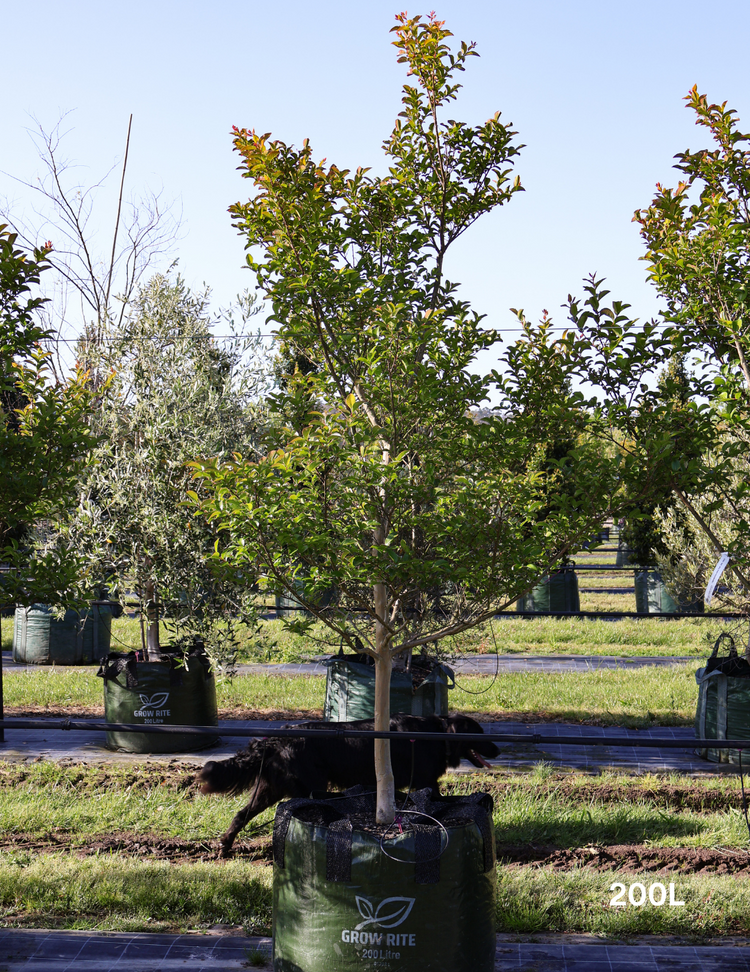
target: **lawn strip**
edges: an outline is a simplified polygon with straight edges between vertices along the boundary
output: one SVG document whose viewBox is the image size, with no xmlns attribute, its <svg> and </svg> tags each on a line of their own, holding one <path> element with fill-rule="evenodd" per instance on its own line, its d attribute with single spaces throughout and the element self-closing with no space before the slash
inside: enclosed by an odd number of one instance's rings
<svg viewBox="0 0 750 972">
<path fill-rule="evenodd" d="M 0 867 L 0 922 L 1 926 L 122 931 L 179 932 L 204 929 L 214 924 L 239 925 L 258 935 L 270 932 L 271 867 L 242 860 L 180 863 L 176 864 L 111 855 L 83 858 L 57 853 L 34 855 L 23 851 L 4 854 Z M 580 867 L 565 871 L 549 866 L 512 866 L 498 865 L 497 931 L 517 933 L 561 932 L 590 933 L 618 938 L 639 935 L 682 935 L 698 940 L 717 935 L 741 935 L 750 933 L 750 882 L 740 877 Z M 612 907 L 612 885 L 619 881 L 628 888 L 636 882 L 648 889 L 660 883 L 668 896 L 664 905 Z M 674 884 L 674 900 L 685 904 L 669 906 L 669 884 Z"/>
<path fill-rule="evenodd" d="M 692 725 L 696 708 L 695 663 L 665 667 L 644 667 L 636 669 L 596 669 L 585 672 L 504 672 L 498 677 L 457 675 L 456 688 L 449 693 L 451 710 L 481 715 L 488 720 L 506 719 L 558 721 L 600 725 L 620 725 L 633 728 Z M 322 712 L 326 683 L 322 677 L 269 675 L 264 673 L 243 675 L 217 683 L 217 697 L 221 718 L 316 718 Z M 6 672 L 4 685 L 7 716 L 18 713 L 72 715 L 79 714 L 103 715 L 100 681 L 89 670 L 44 670 L 29 672 Z"/>
<path fill-rule="evenodd" d="M 662 847 L 748 849 L 748 834 L 739 806 L 737 780 L 703 781 L 677 776 L 659 786 L 656 777 L 633 779 L 621 774 L 607 774 L 595 779 L 585 775 L 551 774 L 543 769 L 525 774 L 474 774 L 470 776 L 445 776 L 441 787 L 445 794 L 488 792 L 495 798 L 495 829 L 499 844 L 552 846 L 558 849 L 630 844 Z M 0 838 L 10 847 L 16 839 L 27 844 L 34 840 L 73 847 L 105 835 L 131 834 L 145 841 L 154 838 L 205 843 L 207 855 L 236 812 L 247 802 L 247 794 L 234 797 L 205 796 L 197 789 L 195 768 L 168 767 L 133 770 L 122 766 L 115 772 L 105 768 L 44 762 L 27 764 L 0 764 Z M 273 817 L 273 808 L 256 817 L 242 838 L 253 841 L 267 836 Z M 179 857 L 179 845 L 173 844 L 174 853 Z"/>
<path fill-rule="evenodd" d="M 441 782 L 444 794 L 484 791 L 494 796 L 498 854 L 498 930 L 506 933 L 580 932 L 618 937 L 651 934 L 691 935 L 698 939 L 719 935 L 750 933 L 750 856 L 736 779 L 650 776 L 561 774 L 542 764 L 530 772 L 448 776 Z M 93 766 L 70 763 L 0 764 L 0 923 L 5 926 L 167 931 L 197 930 L 213 924 L 242 925 L 256 932 L 267 932 L 270 919 L 271 832 L 273 808 L 257 818 L 240 836 L 232 862 L 218 861 L 218 837 L 247 797 L 209 798 L 197 792 L 194 768 L 175 759 L 168 766 L 146 762 L 133 766 Z M 679 906 L 610 907 L 610 886 L 618 880 L 627 885 L 674 884 Z"/>
<path fill-rule="evenodd" d="M 639 935 L 676 935 L 692 937 L 696 942 L 715 935 L 744 935 L 750 932 L 750 881 L 743 878 L 697 874 L 683 875 L 577 868 L 571 871 L 557 871 L 550 867 L 500 867 L 498 871 L 498 891 L 496 904 L 497 930 L 505 933 L 574 932 L 626 938 Z M 648 902 L 640 907 L 631 905 L 625 895 L 625 908 L 610 905 L 616 892 L 609 889 L 618 880 L 628 888 L 635 883 L 643 884 L 647 895 L 649 887 L 658 883 L 663 885 L 667 895 L 664 906 L 656 906 Z M 680 906 L 669 906 L 669 883 L 674 883 L 675 901 L 685 902 Z M 653 895 L 657 901 L 660 895 L 657 889 Z M 637 889 L 635 900 L 641 895 Z"/>
<path fill-rule="evenodd" d="M 449 656 L 493 652 L 497 643 L 505 653 L 524 653 L 541 654 L 704 655 L 722 630 L 735 626 L 739 629 L 739 621 L 725 622 L 718 616 L 707 615 L 666 621 L 656 618 L 622 618 L 615 621 L 587 618 L 521 618 L 505 616 L 441 641 L 439 650 Z M 308 660 L 312 657 L 335 653 L 339 646 L 338 639 L 332 642 L 328 628 L 316 621 L 306 636 L 287 629 L 281 620 L 265 620 L 257 627 L 239 629 L 239 662 L 284 662 Z M 112 622 L 112 651 L 134 650 L 141 647 L 140 627 L 135 619 L 124 616 Z M 588 608 L 596 610 L 634 609 L 628 602 L 629 595 L 609 595 L 603 587 L 601 593 L 582 596 Z M 10 619 L 3 619 L 3 650 L 11 650 L 13 625 Z M 632 574 L 623 574 L 619 580 L 613 575 L 611 586 L 632 585 Z M 598 573 L 590 585 L 587 576 L 583 586 L 600 586 Z"/>
<path fill-rule="evenodd" d="M 240 925 L 257 934 L 269 934 L 271 921 L 271 868 L 240 859 L 227 862 L 198 862 L 176 865 L 160 861 L 146 861 L 115 855 L 106 855 L 81 859 L 65 854 L 46 853 L 37 855 L 22 851 L 4 854 L 0 866 L 0 926 L 125 931 L 175 932 L 204 929 L 213 924 Z"/>
</svg>

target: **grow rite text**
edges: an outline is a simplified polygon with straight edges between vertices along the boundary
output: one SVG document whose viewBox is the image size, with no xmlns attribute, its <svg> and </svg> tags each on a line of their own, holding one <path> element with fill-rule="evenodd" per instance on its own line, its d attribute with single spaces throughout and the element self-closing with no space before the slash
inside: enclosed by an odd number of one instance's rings
<svg viewBox="0 0 750 972">
<path fill-rule="evenodd" d="M 395 946 L 416 946 L 416 936 L 414 933 L 410 934 L 388 934 L 363 931 L 349 930 L 342 930 L 342 941 L 346 943 L 365 945 L 385 945 L 386 947 Z"/>
</svg>

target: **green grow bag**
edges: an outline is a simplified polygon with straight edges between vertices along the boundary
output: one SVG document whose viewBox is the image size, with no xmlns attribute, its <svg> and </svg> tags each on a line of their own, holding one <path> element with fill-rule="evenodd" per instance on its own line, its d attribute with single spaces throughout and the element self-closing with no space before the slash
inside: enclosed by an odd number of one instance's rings
<svg viewBox="0 0 750 972">
<path fill-rule="evenodd" d="M 15 612 L 12 657 L 14 662 L 25 664 L 49 664 L 70 665 L 100 662 L 110 651 L 112 611 L 108 605 L 94 604 L 91 609 L 82 615 L 72 610 L 66 611 L 63 619 L 55 619 L 51 607 L 41 604 L 34 604 L 29 607 L 17 607 Z"/>
<path fill-rule="evenodd" d="M 575 571 L 571 569 L 562 569 L 552 575 L 545 576 L 542 581 L 527 594 L 519 599 L 516 604 L 516 610 L 520 612 L 580 612 L 580 602 L 577 577 Z"/>
<path fill-rule="evenodd" d="M 273 972 L 435 972 L 493 972 L 495 955 L 495 860 L 491 797 L 486 794 L 429 800 L 429 790 L 419 791 L 386 841 L 360 828 L 363 814 L 374 814 L 374 795 L 356 793 L 357 787 L 345 799 L 288 801 L 279 805 L 274 823 L 273 934 Z"/>
<path fill-rule="evenodd" d="M 358 655 L 345 656 L 341 653 L 327 660 L 326 689 L 324 711 L 324 719 L 328 721 L 351 721 L 374 717 L 375 677 L 374 665 L 364 660 L 368 656 Z M 448 692 L 455 684 L 453 672 L 450 668 L 439 663 L 422 666 L 416 658 L 412 664 L 412 673 L 394 671 L 391 676 L 390 705 L 391 713 L 404 712 L 421 716 L 436 715 L 445 717 L 448 713 Z"/>
<path fill-rule="evenodd" d="M 629 566 L 632 562 L 633 551 L 625 544 L 619 541 L 616 557 L 616 567 L 622 567 Z"/>
<path fill-rule="evenodd" d="M 699 614 L 703 613 L 704 605 L 702 600 L 697 600 L 691 603 L 675 601 L 669 593 L 659 572 L 651 569 L 642 569 L 634 572 L 634 577 L 637 613 L 646 615 L 653 613 L 675 613 L 682 612 Z"/>
<path fill-rule="evenodd" d="M 161 661 L 140 661 L 141 652 L 120 653 L 112 652 L 103 661 L 98 674 L 104 681 L 105 721 L 110 722 L 149 725 L 182 725 L 219 726 L 215 682 L 208 657 L 202 651 L 183 656 L 182 652 L 171 654 L 166 651 Z M 107 748 L 137 753 L 160 753 L 187 752 L 207 748 L 219 741 L 218 733 L 190 734 L 163 734 L 111 731 L 106 734 Z"/>
<path fill-rule="evenodd" d="M 307 613 L 300 603 L 292 594 L 285 592 L 284 594 L 276 595 L 275 600 L 276 611 L 278 616 L 284 616 L 293 612 L 304 611 Z M 332 588 L 325 591 L 318 597 L 316 606 L 324 609 L 336 601 L 336 590 Z M 304 590 L 305 579 L 299 577 L 295 579 L 295 589 L 302 594 Z"/>
<path fill-rule="evenodd" d="M 699 690 L 695 724 L 696 737 L 707 739 L 750 739 L 750 665 L 747 660 L 738 656 L 732 637 L 725 632 L 717 640 L 706 666 L 696 671 L 696 680 Z M 698 755 L 711 761 L 740 764 L 739 749 L 695 749 Z M 719 644 L 725 639 L 729 642 L 729 654 L 724 657 L 718 657 Z M 750 750 L 744 750 L 742 762 L 744 767 L 750 766 Z"/>
</svg>

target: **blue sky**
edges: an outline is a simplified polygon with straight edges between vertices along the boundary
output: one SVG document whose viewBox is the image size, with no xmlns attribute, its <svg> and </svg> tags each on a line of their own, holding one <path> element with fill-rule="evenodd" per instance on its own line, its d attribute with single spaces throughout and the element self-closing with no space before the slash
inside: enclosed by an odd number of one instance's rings
<svg viewBox="0 0 750 972">
<path fill-rule="evenodd" d="M 310 3 L 224 0 L 211 6 L 190 0 L 117 3 L 39 0 L 36 4 L 3 5 L 5 94 L 0 109 L 3 136 L 0 170 L 32 180 L 39 167 L 27 130 L 35 118 L 49 129 L 66 111 L 64 154 L 80 163 L 79 179 L 92 182 L 121 158 L 129 113 L 134 115 L 128 178 L 131 192 L 148 185 L 175 199 L 183 215 L 182 238 L 174 251 L 191 286 L 207 282 L 221 305 L 253 281 L 243 264 L 243 247 L 227 216 L 227 205 L 248 195 L 249 184 L 240 178 L 230 136 L 231 125 L 261 130 L 297 145 L 308 136 L 317 155 L 341 166 L 369 165 L 383 171 L 382 143 L 398 111 L 405 68 L 397 64 L 389 35 L 398 7 L 382 0 Z M 690 0 L 615 3 L 535 0 L 519 3 L 444 0 L 435 10 L 459 40 L 476 40 L 481 57 L 471 60 L 453 115 L 477 123 L 499 109 L 526 146 L 515 167 L 527 191 L 474 227 L 458 244 L 448 269 L 467 299 L 498 328 L 515 326 L 508 307 L 523 307 L 535 319 L 545 307 L 562 323 L 561 305 L 569 292 L 581 294 L 581 278 L 593 271 L 606 277 L 614 295 L 632 303 L 637 316 L 649 317 L 658 307 L 639 258 L 643 249 L 631 214 L 650 201 L 656 181 L 674 185 L 673 154 L 707 143 L 681 100 L 694 83 L 714 101 L 729 101 L 750 129 L 750 62 L 744 49 L 750 30 L 750 5 L 744 0 L 716 0 L 710 7 Z M 110 244 L 115 200 L 102 192 L 93 241 L 105 250 Z M 0 173 L 0 192 L 18 215 L 28 214 L 28 193 Z"/>
</svg>

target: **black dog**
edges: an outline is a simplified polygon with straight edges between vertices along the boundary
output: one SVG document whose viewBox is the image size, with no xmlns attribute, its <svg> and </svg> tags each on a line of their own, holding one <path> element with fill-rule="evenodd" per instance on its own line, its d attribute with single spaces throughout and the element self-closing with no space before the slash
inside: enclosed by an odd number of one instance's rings
<svg viewBox="0 0 750 972">
<path fill-rule="evenodd" d="M 330 786 L 345 789 L 359 784 L 373 789 L 376 784 L 373 740 L 366 738 L 344 738 L 332 733 L 341 728 L 373 730 L 373 719 L 345 723 L 317 722 L 304 723 L 299 727 L 333 731 L 321 738 L 276 738 L 254 739 L 234 757 L 220 762 L 210 761 L 205 764 L 199 776 L 202 792 L 235 794 L 252 788 L 251 802 L 237 813 L 221 841 L 221 856 L 228 856 L 236 836 L 252 818 L 283 798 L 306 797 L 315 791 L 324 791 Z M 391 720 L 391 730 L 411 734 L 423 732 L 446 732 L 446 742 L 429 740 L 411 742 L 410 738 L 391 740 L 391 756 L 396 788 L 417 790 L 428 787 L 438 796 L 438 780 L 449 767 L 456 767 L 464 757 L 477 767 L 487 767 L 486 758 L 496 757 L 500 752 L 493 742 L 467 743 L 455 737 L 458 733 L 483 733 L 482 726 L 473 719 L 461 716 L 439 717 L 420 717 L 397 713 Z"/>
</svg>

